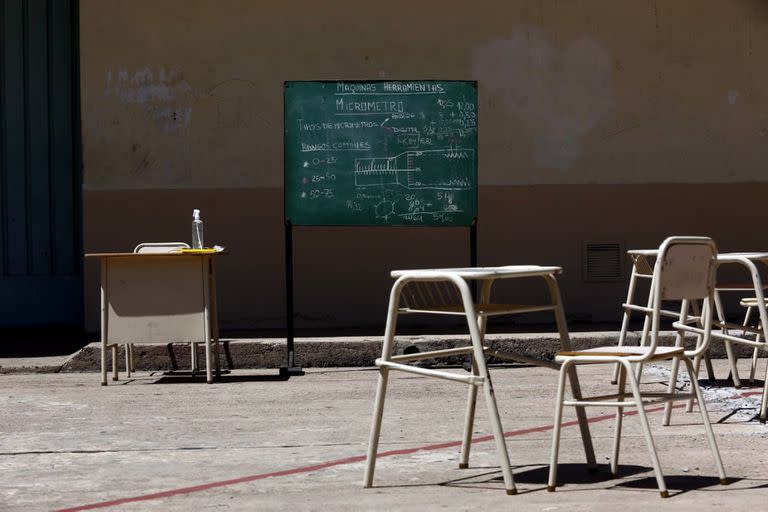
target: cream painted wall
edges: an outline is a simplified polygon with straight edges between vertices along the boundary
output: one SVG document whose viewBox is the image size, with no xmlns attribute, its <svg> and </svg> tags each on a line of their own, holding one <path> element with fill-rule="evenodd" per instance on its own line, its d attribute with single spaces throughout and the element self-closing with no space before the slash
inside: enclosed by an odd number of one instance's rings
<svg viewBox="0 0 768 512">
<path fill-rule="evenodd" d="M 389 0 L 386 4 L 348 1 L 120 0 L 80 0 L 84 185 L 87 190 L 250 188 L 282 186 L 282 85 L 284 80 L 404 78 L 478 79 L 480 83 L 480 185 L 581 184 L 765 181 L 768 152 L 768 2 L 760 0 L 621 0 L 421 1 Z"/>
<path fill-rule="evenodd" d="M 541 264 L 563 265 L 562 287 L 569 318 L 618 322 L 627 277 L 608 283 L 585 283 L 581 272 L 584 242 L 613 241 L 628 249 L 654 247 L 670 234 L 710 234 L 723 250 L 767 250 L 760 229 L 768 183 L 764 169 L 768 151 L 768 0 L 519 0 L 354 2 L 350 1 L 118 0 L 80 0 L 84 193 L 84 244 L 87 252 L 130 250 L 139 241 L 188 239 L 191 208 L 202 208 L 208 243 L 221 243 L 232 250 L 218 265 L 221 328 L 226 329 L 278 329 L 285 325 L 285 302 L 282 202 L 282 89 L 284 79 L 479 79 L 479 264 Z M 295 247 L 297 326 L 311 329 L 382 325 L 392 268 L 468 265 L 466 229 L 297 229 Z M 87 328 L 98 330 L 98 267 L 86 260 L 85 280 Z M 541 290 L 521 287 L 509 301 L 534 299 Z M 737 296 L 729 307 L 740 313 Z"/>
</svg>

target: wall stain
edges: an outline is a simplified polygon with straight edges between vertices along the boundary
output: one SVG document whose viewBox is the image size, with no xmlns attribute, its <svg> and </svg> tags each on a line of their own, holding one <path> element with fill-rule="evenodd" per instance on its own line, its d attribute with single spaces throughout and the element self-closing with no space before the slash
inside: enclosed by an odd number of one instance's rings
<svg viewBox="0 0 768 512">
<path fill-rule="evenodd" d="M 501 100 L 509 114 L 524 123 L 533 140 L 533 160 L 539 167 L 565 171 L 584 155 L 582 139 L 604 119 L 611 117 L 615 113 L 614 74 L 614 60 L 609 51 L 589 36 L 583 36 L 562 47 L 552 44 L 544 31 L 538 27 L 522 26 L 514 29 L 508 38 L 491 40 L 473 49 L 472 56 L 473 76 Z"/>
</svg>

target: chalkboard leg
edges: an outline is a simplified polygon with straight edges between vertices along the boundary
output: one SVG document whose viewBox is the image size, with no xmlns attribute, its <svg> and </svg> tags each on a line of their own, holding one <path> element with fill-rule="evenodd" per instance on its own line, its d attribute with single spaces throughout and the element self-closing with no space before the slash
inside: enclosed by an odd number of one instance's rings
<svg viewBox="0 0 768 512">
<path fill-rule="evenodd" d="M 477 267 L 477 218 L 474 218 L 469 228 L 470 267 Z M 477 303 L 477 281 L 472 279 L 471 288 L 473 302 Z"/>
<path fill-rule="evenodd" d="M 288 365 L 280 367 L 280 377 L 287 378 L 293 376 L 301 376 L 305 375 L 303 368 L 295 365 L 294 356 L 293 352 L 289 352 L 288 359 Z"/>
<path fill-rule="evenodd" d="M 287 339 L 286 366 L 280 367 L 280 377 L 287 378 L 291 376 L 303 376 L 305 373 L 301 367 L 296 366 L 295 362 L 294 341 L 294 293 L 293 272 L 292 223 L 286 220 L 285 225 L 285 258 L 287 298 L 286 308 L 287 332 Z"/>
</svg>

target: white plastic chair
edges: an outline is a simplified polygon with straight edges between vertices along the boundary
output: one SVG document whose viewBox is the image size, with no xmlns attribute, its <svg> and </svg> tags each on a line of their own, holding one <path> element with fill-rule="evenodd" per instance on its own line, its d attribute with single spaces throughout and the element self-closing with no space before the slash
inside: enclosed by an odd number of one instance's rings
<svg viewBox="0 0 768 512">
<path fill-rule="evenodd" d="M 547 489 L 554 493 L 556 486 L 558 457 L 563 410 L 563 406 L 608 406 L 617 408 L 611 468 L 612 476 L 617 477 L 618 461 L 624 407 L 636 407 L 651 458 L 660 494 L 664 499 L 669 495 L 654 444 L 644 406 L 655 403 L 671 402 L 696 398 L 721 484 L 726 484 L 726 476 L 693 365 L 682 346 L 674 347 L 659 347 L 659 325 L 662 314 L 661 305 L 662 300 L 704 300 L 701 315 L 703 328 L 687 325 L 684 311 L 673 325 L 681 337 L 684 332 L 701 335 L 701 342 L 693 354 L 699 356 L 706 350 L 711 336 L 717 250 L 712 239 L 701 237 L 669 237 L 660 246 L 653 273 L 651 302 L 648 307 L 632 306 L 633 310 L 643 312 L 650 320 L 650 342 L 648 346 L 631 347 L 623 346 L 601 347 L 581 351 L 559 352 L 554 360 L 561 364 L 555 412 L 551 462 Z M 564 396 L 566 379 L 570 368 L 580 364 L 620 364 L 617 393 L 566 400 Z M 661 360 L 675 360 L 684 364 L 691 379 L 692 393 L 680 393 L 671 385 L 671 390 L 663 393 L 642 391 L 632 365 Z M 631 392 L 624 391 L 628 381 Z"/>
</svg>

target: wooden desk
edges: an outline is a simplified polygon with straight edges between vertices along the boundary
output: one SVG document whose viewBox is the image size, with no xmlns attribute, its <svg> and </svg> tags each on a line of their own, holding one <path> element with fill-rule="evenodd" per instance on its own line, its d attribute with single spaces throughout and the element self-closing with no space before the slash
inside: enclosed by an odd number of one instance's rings
<svg viewBox="0 0 768 512">
<path fill-rule="evenodd" d="M 205 343 L 206 379 L 209 384 L 213 382 L 212 362 L 219 375 L 218 357 L 213 358 L 212 345 L 218 348 L 218 329 L 216 307 L 215 271 L 214 260 L 218 253 L 91 253 L 84 256 L 99 259 L 101 264 L 100 290 L 101 294 L 101 384 L 107 385 L 106 352 L 109 347 L 113 349 L 113 380 L 117 380 L 116 346 L 121 343 L 159 343 L 166 344 L 176 342 Z"/>
</svg>

